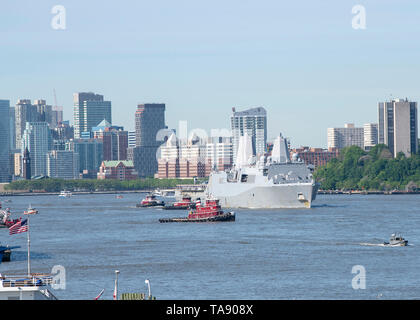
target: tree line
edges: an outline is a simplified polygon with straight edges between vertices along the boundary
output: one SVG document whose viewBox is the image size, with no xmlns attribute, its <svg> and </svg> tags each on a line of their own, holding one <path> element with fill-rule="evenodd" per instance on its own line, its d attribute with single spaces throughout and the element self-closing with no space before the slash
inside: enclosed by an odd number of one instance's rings
<svg viewBox="0 0 420 320">
<path fill-rule="evenodd" d="M 20 180 L 12 182 L 4 187 L 5 191 L 34 191 L 59 192 L 63 190 L 76 191 L 118 191 L 141 190 L 147 190 L 159 188 L 163 189 L 170 188 L 174 188 L 180 184 L 194 184 L 194 179 L 162 179 L 148 178 L 132 180 L 122 181 L 114 179 L 106 179 L 104 180 L 88 179 L 70 180 L 47 178 L 49 179 L 29 180 Z"/>
<path fill-rule="evenodd" d="M 420 154 L 413 154 L 408 158 L 401 152 L 394 158 L 386 145 L 381 144 L 374 147 L 367 153 L 359 147 L 355 146 L 351 146 L 344 149 L 340 152 L 340 156 L 329 161 L 325 166 L 321 166 L 315 171 L 314 176 L 316 181 L 320 183 L 320 188 L 324 190 L 357 190 L 384 191 L 397 190 L 414 191 L 420 189 Z"/>
</svg>

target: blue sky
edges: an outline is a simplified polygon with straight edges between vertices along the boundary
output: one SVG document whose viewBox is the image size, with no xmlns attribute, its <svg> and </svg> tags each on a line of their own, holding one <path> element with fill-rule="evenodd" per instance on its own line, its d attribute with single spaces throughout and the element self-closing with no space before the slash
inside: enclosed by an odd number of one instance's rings
<svg viewBox="0 0 420 320">
<path fill-rule="evenodd" d="M 293 146 L 305 145 L 327 147 L 327 127 L 338 127 L 350 122 L 360 126 L 369 122 L 377 122 L 377 103 L 393 96 L 420 101 L 420 5 L 419 1 L 389 0 L 260 1 L 235 0 L 193 1 L 187 0 L 169 1 L 137 1 L 121 0 L 117 2 L 66 0 L 43 1 L 1 0 L 0 5 L 0 99 L 10 99 L 13 106 L 19 98 L 37 99 L 42 98 L 53 104 L 53 88 L 57 93 L 58 104 L 64 106 L 64 116 L 72 121 L 72 93 L 82 91 L 93 91 L 104 95 L 113 104 L 113 123 L 134 129 L 134 113 L 138 102 L 164 102 L 167 107 L 166 117 L 169 128 L 177 128 L 179 120 L 187 120 L 190 128 L 203 128 L 209 132 L 213 128 L 229 128 L 232 106 L 239 110 L 263 105 L 268 111 L 268 130 L 270 139 L 280 132 L 290 138 Z M 56 4 L 66 7 L 66 30 L 51 29 L 52 9 Z M 366 30 L 352 29 L 352 7 L 359 4 L 366 8 Z"/>
</svg>

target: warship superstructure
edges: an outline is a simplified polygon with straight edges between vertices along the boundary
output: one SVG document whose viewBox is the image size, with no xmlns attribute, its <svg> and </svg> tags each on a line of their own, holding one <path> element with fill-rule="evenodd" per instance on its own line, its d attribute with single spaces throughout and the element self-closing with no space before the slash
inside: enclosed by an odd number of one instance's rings
<svg viewBox="0 0 420 320">
<path fill-rule="evenodd" d="M 318 186 L 313 177 L 311 167 L 307 165 L 295 155 L 290 156 L 287 140 L 280 135 L 275 140 L 271 156 L 267 157 L 263 155 L 258 159 L 253 155 L 251 138 L 245 133 L 240 139 L 237 156 L 233 169 L 227 172 L 211 172 L 205 192 L 206 196 L 218 198 L 222 207 L 241 208 L 310 208 L 316 196 Z"/>
</svg>

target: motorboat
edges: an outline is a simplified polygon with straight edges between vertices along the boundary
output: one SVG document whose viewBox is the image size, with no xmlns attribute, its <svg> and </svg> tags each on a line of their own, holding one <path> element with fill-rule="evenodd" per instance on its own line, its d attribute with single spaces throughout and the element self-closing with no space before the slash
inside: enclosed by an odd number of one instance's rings
<svg viewBox="0 0 420 320">
<path fill-rule="evenodd" d="M 38 214 L 38 210 L 29 206 L 27 210 L 25 211 L 24 212 L 25 215 L 31 215 Z"/>
<path fill-rule="evenodd" d="M 408 240 L 405 240 L 401 234 L 397 233 L 393 233 L 390 238 L 390 241 L 388 242 L 384 242 L 384 245 L 389 246 L 407 246 L 408 244 Z"/>
<path fill-rule="evenodd" d="M 72 193 L 70 191 L 66 191 L 64 190 L 60 192 L 59 197 L 67 198 L 72 196 Z"/>
<path fill-rule="evenodd" d="M 1 245 L 1 242 L 0 245 L 0 263 L 2 262 L 6 262 L 11 261 L 11 257 L 12 249 L 20 248 L 20 246 L 14 246 L 10 247 L 9 245 L 5 246 Z"/>
</svg>

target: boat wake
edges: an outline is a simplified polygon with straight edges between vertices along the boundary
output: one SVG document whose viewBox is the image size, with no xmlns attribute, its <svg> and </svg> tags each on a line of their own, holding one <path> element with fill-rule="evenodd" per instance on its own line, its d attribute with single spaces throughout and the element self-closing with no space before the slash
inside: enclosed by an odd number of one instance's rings
<svg viewBox="0 0 420 320">
<path fill-rule="evenodd" d="M 400 247 L 400 245 L 393 245 L 381 243 L 360 243 L 360 245 L 365 246 L 369 246 L 386 247 Z M 412 246 L 412 244 L 407 244 L 407 246 Z"/>
</svg>

